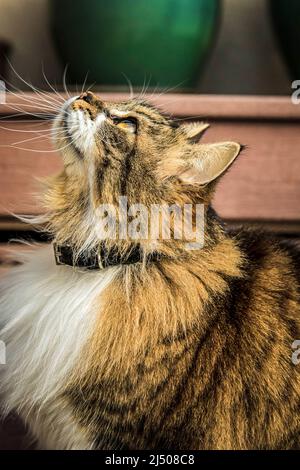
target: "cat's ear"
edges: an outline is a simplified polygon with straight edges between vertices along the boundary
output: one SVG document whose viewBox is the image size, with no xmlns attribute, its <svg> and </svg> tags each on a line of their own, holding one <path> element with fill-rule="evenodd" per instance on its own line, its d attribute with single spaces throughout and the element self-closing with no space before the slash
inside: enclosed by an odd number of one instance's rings
<svg viewBox="0 0 300 470">
<path fill-rule="evenodd" d="M 187 184 L 195 184 L 203 185 L 212 182 L 227 170 L 240 153 L 242 146 L 235 142 L 221 142 L 223 143 L 205 144 L 194 146 L 191 156 L 186 165 L 179 175 L 181 181 Z"/>
<path fill-rule="evenodd" d="M 197 142 L 209 126 L 209 124 L 202 122 L 190 122 L 192 123 L 187 123 L 183 124 L 180 126 L 184 133 L 188 141 L 192 143 L 193 142 Z"/>
</svg>

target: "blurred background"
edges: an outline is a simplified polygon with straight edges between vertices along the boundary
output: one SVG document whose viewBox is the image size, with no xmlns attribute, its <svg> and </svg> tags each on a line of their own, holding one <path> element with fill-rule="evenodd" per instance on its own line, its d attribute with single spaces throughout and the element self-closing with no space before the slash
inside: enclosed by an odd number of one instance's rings
<svg viewBox="0 0 300 470">
<path fill-rule="evenodd" d="M 8 55 L 13 66 L 22 77 L 36 86 L 47 88 L 43 74 L 43 67 L 48 80 L 57 86 L 61 84 L 65 65 L 69 64 L 67 79 L 68 84 L 82 83 L 89 70 L 88 83 L 95 82 L 100 86 L 112 88 L 127 87 L 127 80 L 140 87 L 145 83 L 151 87 L 180 89 L 204 93 L 225 94 L 290 94 L 291 77 L 297 67 L 289 53 L 294 40 L 299 44 L 299 24 L 300 4 L 298 0 L 112 0 L 17 0 L 0 0 L 0 35 L 3 76 L 5 64 L 4 55 Z M 26 85 L 10 70 L 6 68 L 6 78 L 16 87 L 26 90 Z"/>
</svg>

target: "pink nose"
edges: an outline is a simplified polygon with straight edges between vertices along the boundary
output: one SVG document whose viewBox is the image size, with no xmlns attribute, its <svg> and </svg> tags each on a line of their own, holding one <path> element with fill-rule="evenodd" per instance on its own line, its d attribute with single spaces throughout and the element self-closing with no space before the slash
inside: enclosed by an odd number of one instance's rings
<svg viewBox="0 0 300 470">
<path fill-rule="evenodd" d="M 82 93 L 81 94 L 78 99 L 82 100 L 90 104 L 94 104 L 93 103 L 98 100 L 97 99 L 95 95 L 91 92 L 90 91 Z"/>
</svg>

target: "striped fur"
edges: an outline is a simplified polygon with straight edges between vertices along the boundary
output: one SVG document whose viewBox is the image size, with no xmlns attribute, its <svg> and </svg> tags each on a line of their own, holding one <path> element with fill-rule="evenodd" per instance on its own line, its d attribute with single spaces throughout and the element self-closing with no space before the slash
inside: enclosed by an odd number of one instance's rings
<svg viewBox="0 0 300 470">
<path fill-rule="evenodd" d="M 105 103 L 90 93 L 68 103 L 57 118 L 56 125 L 67 131 L 54 137 L 59 148 L 73 142 L 62 152 L 65 165 L 63 173 L 48 180 L 44 199 L 47 212 L 47 228 L 59 243 L 71 243 L 76 253 L 98 246 L 96 208 L 101 203 L 117 204 L 118 196 L 126 195 L 130 203 L 203 203 L 205 207 L 205 244 L 202 250 L 188 251 L 182 240 L 159 240 L 155 248 L 163 254 L 160 260 L 119 266 L 98 272 L 78 272 L 69 267 L 55 266 L 51 250 L 36 251 L 1 284 L 1 338 L 8 343 L 8 365 L 2 368 L 0 391 L 7 410 L 16 409 L 27 422 L 40 447 L 76 449 L 279 449 L 300 448 L 300 370 L 291 360 L 293 340 L 300 338 L 300 256 L 296 248 L 257 231 L 245 230 L 231 235 L 210 206 L 216 182 L 237 156 L 240 146 L 234 143 L 203 145 L 195 143 L 207 125 L 178 125 L 147 103 L 137 100 L 117 104 Z M 105 241 L 122 255 L 133 247 L 135 241 L 118 239 Z M 136 119 L 136 132 L 118 126 L 118 120 L 126 116 Z M 142 253 L 150 253 L 152 246 L 148 239 L 141 243 Z"/>
</svg>

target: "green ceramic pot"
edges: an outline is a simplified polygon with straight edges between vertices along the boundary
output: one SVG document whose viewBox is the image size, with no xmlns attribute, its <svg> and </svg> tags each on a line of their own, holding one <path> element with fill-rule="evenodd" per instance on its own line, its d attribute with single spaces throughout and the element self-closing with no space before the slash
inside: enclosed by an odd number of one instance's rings
<svg viewBox="0 0 300 470">
<path fill-rule="evenodd" d="M 178 86 L 182 88 L 195 87 L 206 57 L 212 46 L 217 30 L 220 11 L 220 0 L 51 0 L 51 9 L 52 27 L 57 50 L 64 64 L 69 64 L 68 73 L 68 81 L 81 83 L 89 70 L 89 81 L 104 85 L 126 85 L 125 75 L 134 85 L 141 86 L 150 81 L 152 86 L 167 87 Z"/>
<path fill-rule="evenodd" d="M 291 77 L 293 80 L 300 79 L 300 55 L 299 51 L 300 39 L 300 0 L 269 0 L 270 9 L 275 32 L 278 38 L 279 43 L 285 59 L 290 71 Z"/>
</svg>

